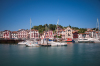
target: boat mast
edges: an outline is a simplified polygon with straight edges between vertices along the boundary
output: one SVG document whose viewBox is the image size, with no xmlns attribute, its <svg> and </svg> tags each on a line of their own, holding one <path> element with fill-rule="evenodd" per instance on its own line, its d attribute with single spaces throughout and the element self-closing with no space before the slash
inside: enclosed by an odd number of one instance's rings
<svg viewBox="0 0 100 66">
<path fill-rule="evenodd" d="M 58 41 L 58 24 L 59 20 L 58 18 L 57 25 L 57 43 Z"/>
<path fill-rule="evenodd" d="M 50 34 L 49 29 L 49 25 L 48 23 L 48 28 L 49 38 L 50 40 Z"/>
<path fill-rule="evenodd" d="M 30 19 L 30 40 L 31 38 L 31 17 Z"/>
<path fill-rule="evenodd" d="M 48 44 L 46 36 L 47 32 L 47 27 L 45 23 L 45 36 L 47 44 Z"/>
<path fill-rule="evenodd" d="M 99 29 L 99 21 L 97 17 L 97 22 L 98 34 L 98 38 L 100 39 L 100 37 L 99 34 L 100 36 Z"/>
<path fill-rule="evenodd" d="M 99 21 L 97 17 L 97 26 L 99 32 Z"/>
</svg>

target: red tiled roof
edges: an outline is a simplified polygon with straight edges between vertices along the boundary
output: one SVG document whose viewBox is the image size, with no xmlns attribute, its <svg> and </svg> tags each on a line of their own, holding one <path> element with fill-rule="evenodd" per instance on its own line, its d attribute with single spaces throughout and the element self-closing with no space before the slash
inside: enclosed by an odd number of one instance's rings
<svg viewBox="0 0 100 66">
<path fill-rule="evenodd" d="M 79 33 L 75 31 L 74 31 L 71 33 Z"/>
<path fill-rule="evenodd" d="M 17 33 L 17 31 L 12 31 L 12 33 Z"/>
</svg>

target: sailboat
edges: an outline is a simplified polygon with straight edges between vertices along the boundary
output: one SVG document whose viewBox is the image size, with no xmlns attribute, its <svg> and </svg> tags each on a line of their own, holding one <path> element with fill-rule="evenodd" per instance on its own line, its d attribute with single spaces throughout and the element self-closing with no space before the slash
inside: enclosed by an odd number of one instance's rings
<svg viewBox="0 0 100 66">
<path fill-rule="evenodd" d="M 59 20 L 58 18 L 57 25 L 57 42 L 51 41 L 47 42 L 51 44 L 51 46 L 67 46 L 67 43 L 63 42 L 58 42 L 58 24 Z"/>
<path fill-rule="evenodd" d="M 100 43 L 100 36 L 99 25 L 99 21 L 97 17 L 97 22 L 96 26 L 98 29 L 98 38 L 96 33 L 96 37 L 97 38 L 93 39 L 95 43 Z"/>
<path fill-rule="evenodd" d="M 27 42 L 26 46 L 29 47 L 38 47 L 39 46 L 37 42 L 36 43 L 34 39 L 34 41 L 32 40 L 31 39 L 31 17 L 30 19 L 30 41 Z"/>
</svg>

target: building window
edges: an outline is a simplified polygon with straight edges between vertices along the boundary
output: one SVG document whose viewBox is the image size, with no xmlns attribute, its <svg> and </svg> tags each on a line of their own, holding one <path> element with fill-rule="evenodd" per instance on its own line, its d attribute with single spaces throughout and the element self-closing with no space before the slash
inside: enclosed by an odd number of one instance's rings
<svg viewBox="0 0 100 66">
<path fill-rule="evenodd" d="M 69 33 L 71 30 L 68 30 Z"/>
<path fill-rule="evenodd" d="M 69 34 L 68 32 L 68 36 L 72 36 Z"/>
</svg>

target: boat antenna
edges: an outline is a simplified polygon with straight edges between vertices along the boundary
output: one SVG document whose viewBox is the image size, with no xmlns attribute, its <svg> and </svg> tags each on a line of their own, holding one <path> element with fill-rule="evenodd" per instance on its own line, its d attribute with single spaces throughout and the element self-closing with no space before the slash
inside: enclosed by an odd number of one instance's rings
<svg viewBox="0 0 100 66">
<path fill-rule="evenodd" d="M 30 19 L 30 40 L 31 38 L 31 17 Z"/>
<path fill-rule="evenodd" d="M 99 29 L 99 21 L 97 17 L 97 22 L 98 34 L 99 39 L 100 41 L 100 37 L 99 34 L 100 36 Z"/>
<path fill-rule="evenodd" d="M 99 21 L 97 17 L 97 26 L 99 32 Z"/>
<path fill-rule="evenodd" d="M 57 25 L 57 43 L 58 41 L 58 26 L 59 20 L 58 18 Z"/>
</svg>

